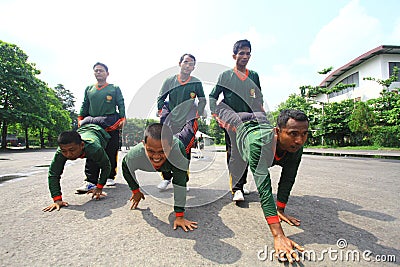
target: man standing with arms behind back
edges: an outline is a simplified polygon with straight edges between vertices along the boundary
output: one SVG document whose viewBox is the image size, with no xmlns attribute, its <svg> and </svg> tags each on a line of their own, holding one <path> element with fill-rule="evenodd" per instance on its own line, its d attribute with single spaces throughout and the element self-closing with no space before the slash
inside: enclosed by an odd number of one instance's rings
<svg viewBox="0 0 400 267">
<path fill-rule="evenodd" d="M 198 127 L 197 118 L 204 115 L 204 109 L 206 104 L 206 100 L 203 89 L 202 82 L 191 74 L 195 68 L 196 58 L 191 54 L 185 53 L 180 57 L 179 64 L 180 71 L 179 73 L 168 78 L 164 81 L 157 100 L 157 105 L 161 123 L 166 124 L 170 126 L 174 134 L 182 133 L 186 139 L 184 143 L 188 159 L 190 160 L 191 154 L 191 148 L 194 147 L 195 137 Z M 157 187 L 161 190 L 165 190 L 171 182 L 172 177 L 172 173 L 162 172 L 163 179 Z M 198 104 L 194 105 L 197 97 Z M 168 103 L 164 102 L 168 96 Z"/>
<path fill-rule="evenodd" d="M 246 69 L 251 56 L 251 44 L 247 39 L 238 41 L 234 44 L 233 51 L 233 58 L 236 63 L 235 67 L 220 74 L 218 81 L 209 96 L 211 113 L 215 116 L 216 103 L 221 93 L 225 96 L 222 101 L 231 108 L 234 112 L 247 112 L 251 113 L 260 111 L 264 111 L 263 104 L 263 96 L 261 92 L 261 88 L 258 74 L 254 71 Z M 238 149 L 235 140 L 231 140 L 230 136 L 234 138 L 234 133 L 229 133 L 224 128 L 227 154 L 227 160 L 230 177 L 230 183 L 233 196 L 233 201 L 244 201 L 243 194 L 249 192 L 243 188 L 247 181 L 248 164 L 240 157 L 235 157 L 240 153 L 236 153 Z M 236 170 L 240 170 L 238 173 Z"/>
<path fill-rule="evenodd" d="M 111 171 L 107 181 L 106 185 L 110 186 L 115 185 L 115 180 L 117 165 L 117 159 L 119 147 L 119 138 L 120 130 L 126 123 L 124 99 L 120 88 L 116 85 L 107 83 L 107 79 L 109 75 L 108 68 L 105 64 L 98 62 L 93 67 L 94 73 L 97 83 L 89 86 L 85 89 L 84 99 L 80 111 L 78 118 L 78 127 L 84 124 L 91 123 L 97 124 L 103 127 L 109 134 L 111 138 L 105 150 L 109 158 L 111 165 Z M 99 176 L 99 167 L 92 160 L 87 159 L 85 167 L 85 173 L 87 177 L 86 181 L 81 187 L 76 190 L 79 192 L 87 192 L 89 188 L 93 186 L 88 180 L 95 180 L 91 178 Z"/>
</svg>

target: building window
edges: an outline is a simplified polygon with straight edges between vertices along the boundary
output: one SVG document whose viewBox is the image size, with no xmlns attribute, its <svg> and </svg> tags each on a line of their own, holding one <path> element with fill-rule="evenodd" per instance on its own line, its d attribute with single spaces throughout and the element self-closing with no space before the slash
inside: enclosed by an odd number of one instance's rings
<svg viewBox="0 0 400 267">
<path fill-rule="evenodd" d="M 345 94 L 351 91 L 356 87 L 359 87 L 359 71 L 348 76 L 339 82 L 338 84 L 355 84 L 355 87 L 348 87 L 342 90 L 337 92 L 333 92 L 329 94 L 328 93 L 328 98 L 330 98 L 335 97 L 340 95 Z"/>
<path fill-rule="evenodd" d="M 357 73 L 354 73 L 345 78 L 341 81 L 338 83 L 347 84 L 355 84 L 355 87 L 358 87 L 359 85 L 359 72 L 355 72 Z"/>
<path fill-rule="evenodd" d="M 399 82 L 400 80 L 400 62 L 389 62 L 389 77 L 392 76 L 393 72 L 393 68 L 396 67 L 398 68 L 399 72 L 398 71 L 398 76 L 396 82 Z"/>
</svg>

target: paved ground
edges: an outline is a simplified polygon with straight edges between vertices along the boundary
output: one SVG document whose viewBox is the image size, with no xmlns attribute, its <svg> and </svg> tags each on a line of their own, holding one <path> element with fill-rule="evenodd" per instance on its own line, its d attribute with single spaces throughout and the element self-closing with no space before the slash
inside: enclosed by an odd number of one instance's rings
<svg viewBox="0 0 400 267">
<path fill-rule="evenodd" d="M 108 197 L 100 201 L 91 200 L 88 195 L 74 195 L 74 189 L 80 185 L 83 179 L 83 160 L 71 161 L 66 168 L 62 181 L 64 199 L 71 205 L 58 212 L 45 213 L 40 210 L 52 202 L 47 187 L 47 166 L 51 161 L 54 150 L 31 152 L 0 153 L 0 266 L 206 266 L 286 266 L 268 257 L 273 245 L 269 230 L 263 217 L 252 177 L 247 187 L 252 191 L 241 206 L 234 205 L 228 192 L 228 182 L 224 153 L 207 150 L 203 152 L 203 158 L 194 158 L 191 167 L 190 191 L 188 197 L 187 219 L 198 221 L 200 228 L 187 234 L 181 230 L 173 230 L 171 224 L 173 220 L 172 188 L 161 194 L 155 188 L 161 177 L 144 173 L 139 176 L 142 187 L 146 193 L 146 200 L 141 202 L 139 210 L 129 210 L 129 198 L 131 194 L 124 179 L 118 174 L 116 186 L 105 188 Z M 293 227 L 283 224 L 286 234 L 295 241 L 305 246 L 308 252 L 302 262 L 293 266 L 398 266 L 400 261 L 400 238 L 399 181 L 400 160 L 320 156 L 306 154 L 303 159 L 287 210 L 291 214 L 302 219 L 301 227 Z M 271 171 L 273 178 L 273 188 L 275 193 L 280 167 L 272 167 Z M 386 261 L 396 257 L 396 263 L 376 262 L 377 256 Z"/>
</svg>

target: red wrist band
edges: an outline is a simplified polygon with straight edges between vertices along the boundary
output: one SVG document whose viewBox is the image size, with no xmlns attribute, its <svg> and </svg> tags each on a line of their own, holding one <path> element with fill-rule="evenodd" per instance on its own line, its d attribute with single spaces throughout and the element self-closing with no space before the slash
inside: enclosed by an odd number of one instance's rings
<svg viewBox="0 0 400 267">
<path fill-rule="evenodd" d="M 53 197 L 53 200 L 54 202 L 58 201 L 62 201 L 62 195 L 57 196 Z"/>
<path fill-rule="evenodd" d="M 273 215 L 275 216 L 271 216 L 265 217 L 267 221 L 268 224 L 279 223 L 280 221 L 279 216 L 277 215 Z"/>
<path fill-rule="evenodd" d="M 285 209 L 284 208 L 286 207 L 286 203 L 285 203 L 278 201 L 277 200 L 276 205 L 277 207 Z"/>
<path fill-rule="evenodd" d="M 104 185 L 98 183 L 96 186 L 97 188 L 102 189 L 104 188 Z"/>
</svg>

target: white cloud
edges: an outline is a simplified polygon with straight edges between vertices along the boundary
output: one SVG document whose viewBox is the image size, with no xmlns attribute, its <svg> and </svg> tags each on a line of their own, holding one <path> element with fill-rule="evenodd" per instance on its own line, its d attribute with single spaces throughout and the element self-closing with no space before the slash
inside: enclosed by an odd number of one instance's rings
<svg viewBox="0 0 400 267">
<path fill-rule="evenodd" d="M 235 42 L 242 39 L 246 39 L 250 40 L 253 45 L 252 49 L 253 55 L 274 45 L 276 42 L 275 38 L 272 36 L 264 34 L 260 32 L 254 27 L 249 27 L 246 31 L 242 32 L 236 31 L 228 31 L 224 34 L 217 38 L 205 38 L 205 42 L 201 43 L 200 47 L 199 52 L 196 56 L 199 60 L 199 61 L 222 64 L 228 66 L 233 66 L 235 63 L 232 57 L 233 51 L 233 46 Z M 252 60 L 248 63 L 251 64 Z"/>
<path fill-rule="evenodd" d="M 335 69 L 340 67 L 360 55 L 382 44 L 381 41 L 380 25 L 379 20 L 366 14 L 365 8 L 359 4 L 359 0 L 354 0 L 340 10 L 338 16 L 320 30 L 310 48 L 310 57 L 313 63 L 317 65 L 322 69 L 333 65 Z"/>
<path fill-rule="evenodd" d="M 260 75 L 261 84 L 264 96 L 265 102 L 267 103 L 270 110 L 275 110 L 280 103 L 285 101 L 291 94 L 299 94 L 299 87 L 302 85 L 308 85 L 310 77 L 302 75 L 302 72 L 299 72 L 299 65 L 295 63 L 295 64 L 288 65 L 286 64 L 274 65 L 270 73 L 264 75 Z"/>
<path fill-rule="evenodd" d="M 361 6 L 358 0 L 353 0 L 339 11 L 337 16 L 321 28 L 309 48 L 309 57 L 303 56 L 299 53 L 299 57 L 294 59 L 284 65 L 276 65 L 272 67 L 272 72 L 265 75 L 266 85 L 264 90 L 270 109 L 275 109 L 278 104 L 287 99 L 289 95 L 294 93 L 299 94 L 299 87 L 303 85 L 309 85 L 316 86 L 323 80 L 324 76 L 317 73 L 319 71 L 332 65 L 335 69 L 340 67 L 360 55 L 372 49 L 381 44 L 380 24 L 379 20 L 366 14 L 365 8 Z"/>
</svg>

